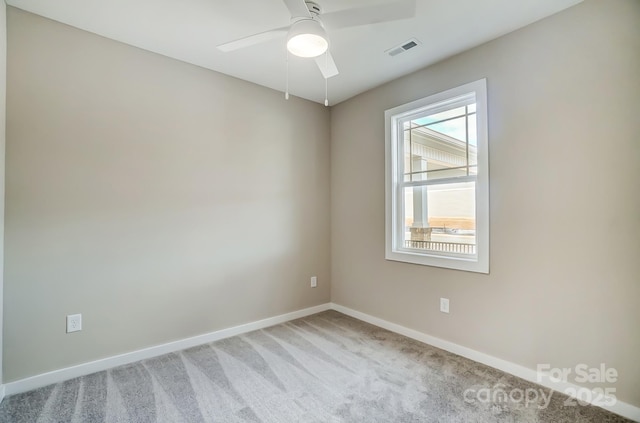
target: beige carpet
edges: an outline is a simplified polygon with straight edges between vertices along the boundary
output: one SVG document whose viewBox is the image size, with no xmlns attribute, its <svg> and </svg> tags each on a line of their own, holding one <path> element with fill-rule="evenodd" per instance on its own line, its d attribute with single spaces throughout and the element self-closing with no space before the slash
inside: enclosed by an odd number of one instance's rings
<svg viewBox="0 0 640 423">
<path fill-rule="evenodd" d="M 592 406 L 564 406 L 566 397 L 491 368 L 362 322 L 332 310 L 305 318 L 209 344 L 120 367 L 6 398 L 0 406 L 0 422 L 12 423 L 81 422 L 189 423 L 200 422 L 565 422 L 623 422 L 627 420 Z M 495 401 L 487 401 L 482 392 L 497 393 L 501 389 L 506 395 L 488 395 Z"/>
</svg>

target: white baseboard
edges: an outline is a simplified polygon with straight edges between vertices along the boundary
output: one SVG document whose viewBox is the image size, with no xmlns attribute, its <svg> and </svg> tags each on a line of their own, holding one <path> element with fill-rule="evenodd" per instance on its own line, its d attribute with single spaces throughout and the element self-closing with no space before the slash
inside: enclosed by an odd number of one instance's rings
<svg viewBox="0 0 640 423">
<path fill-rule="evenodd" d="M 567 388 L 577 392 L 586 388 L 567 382 L 559 382 L 550 378 L 547 374 L 539 373 L 535 370 L 447 341 L 361 312 L 331 302 L 330 308 L 339 312 L 374 325 L 436 347 L 489 366 L 553 390 L 565 393 Z M 607 405 L 601 402 L 592 402 L 597 406 L 629 419 L 640 422 L 640 408 L 616 399 L 613 405 Z M 602 396 L 593 390 L 588 398 L 596 399 Z"/>
<path fill-rule="evenodd" d="M 0 384 L 0 403 L 1 403 L 5 396 L 5 386 Z"/>
<path fill-rule="evenodd" d="M 325 311 L 330 309 L 330 303 L 320 305 L 292 312 L 205 334 L 139 350 L 45 373 L 5 384 L 0 392 L 4 391 L 7 396 L 35 389 L 63 381 L 105 370 L 118 366 L 197 346 L 264 328 Z"/>
</svg>

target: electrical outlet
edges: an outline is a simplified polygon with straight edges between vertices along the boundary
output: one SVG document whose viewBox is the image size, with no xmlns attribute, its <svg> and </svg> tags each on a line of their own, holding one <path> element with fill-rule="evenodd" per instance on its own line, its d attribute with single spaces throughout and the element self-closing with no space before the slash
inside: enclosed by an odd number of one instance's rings
<svg viewBox="0 0 640 423">
<path fill-rule="evenodd" d="M 440 298 L 440 311 L 444 313 L 449 313 L 449 299 L 445 298 Z"/>
<path fill-rule="evenodd" d="M 315 276 L 311 277 L 310 285 L 312 288 L 316 288 L 317 286 L 317 278 L 318 277 Z"/>
<path fill-rule="evenodd" d="M 73 315 L 67 315 L 66 328 L 66 332 L 69 333 L 80 331 L 82 330 L 82 315 L 80 314 L 75 314 Z"/>
</svg>

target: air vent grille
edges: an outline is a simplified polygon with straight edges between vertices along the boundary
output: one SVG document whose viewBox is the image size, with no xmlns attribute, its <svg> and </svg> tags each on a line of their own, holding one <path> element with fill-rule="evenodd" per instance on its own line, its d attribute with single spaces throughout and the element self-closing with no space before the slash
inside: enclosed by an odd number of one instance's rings
<svg viewBox="0 0 640 423">
<path fill-rule="evenodd" d="M 417 46 L 417 43 L 414 41 L 410 41 L 402 46 L 402 49 L 407 50 Z"/>
<path fill-rule="evenodd" d="M 391 57 L 396 56 L 408 50 L 418 46 L 420 43 L 417 39 L 413 38 L 413 39 L 408 40 L 401 44 L 385 51 L 388 55 L 393 56 Z"/>
</svg>

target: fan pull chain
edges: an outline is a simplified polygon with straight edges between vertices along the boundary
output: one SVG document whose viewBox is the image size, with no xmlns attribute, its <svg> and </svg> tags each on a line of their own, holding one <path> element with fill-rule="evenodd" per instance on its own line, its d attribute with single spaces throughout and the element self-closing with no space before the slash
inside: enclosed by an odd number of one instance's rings
<svg viewBox="0 0 640 423">
<path fill-rule="evenodd" d="M 289 100 L 289 53 L 287 49 L 286 56 L 286 79 L 285 98 L 287 100 Z"/>
<path fill-rule="evenodd" d="M 329 78 L 325 77 L 325 99 L 324 104 L 327 108 L 329 106 L 328 95 L 328 79 Z M 325 55 L 325 71 L 328 71 L 328 57 L 329 51 L 327 48 Z"/>
</svg>

